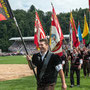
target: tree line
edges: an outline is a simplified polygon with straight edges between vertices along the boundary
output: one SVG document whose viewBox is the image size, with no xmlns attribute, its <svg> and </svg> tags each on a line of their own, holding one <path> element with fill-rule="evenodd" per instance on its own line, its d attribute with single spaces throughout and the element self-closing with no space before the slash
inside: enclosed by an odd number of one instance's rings
<svg viewBox="0 0 90 90">
<path fill-rule="evenodd" d="M 29 36 L 33 36 L 34 34 L 34 30 L 35 14 L 35 7 L 33 4 L 28 11 L 20 10 L 21 9 L 13 10 L 13 11 L 16 18 L 21 31 L 23 36 L 25 37 Z M 12 43 L 13 42 L 9 41 L 10 38 L 15 37 L 19 37 L 19 34 L 15 24 L 13 20 L 12 19 L 8 19 L 10 20 L 2 21 L 0 23 L 0 49 L 3 49 L 1 50 L 6 52 L 7 50 L 8 52 L 8 48 Z M 46 35 L 49 35 L 50 31 L 51 23 L 51 17 L 52 11 L 46 12 L 41 11 L 43 10 L 37 10 L 40 20 L 44 30 L 45 30 Z M 84 19 L 84 13 L 86 14 L 87 18 L 87 22 L 89 22 L 89 11 L 86 7 L 86 9 L 79 8 L 81 9 L 72 10 L 72 12 L 75 22 L 77 28 L 78 26 L 78 20 L 80 23 L 81 30 L 83 33 Z M 66 13 L 61 13 L 57 14 L 58 19 L 62 30 L 63 34 L 69 34 L 69 26 L 70 16 L 70 12 Z"/>
</svg>

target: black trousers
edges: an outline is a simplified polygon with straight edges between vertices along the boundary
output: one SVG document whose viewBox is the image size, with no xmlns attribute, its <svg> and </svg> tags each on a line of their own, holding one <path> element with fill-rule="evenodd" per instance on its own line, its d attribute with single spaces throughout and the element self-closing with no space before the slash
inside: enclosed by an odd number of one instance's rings
<svg viewBox="0 0 90 90">
<path fill-rule="evenodd" d="M 68 76 L 69 68 L 69 63 L 67 62 L 63 65 L 63 69 L 65 76 Z"/>
<path fill-rule="evenodd" d="M 84 76 L 88 75 L 89 77 L 90 70 L 90 66 L 89 62 L 84 62 L 83 65 L 83 70 Z"/>
<path fill-rule="evenodd" d="M 74 72 L 76 72 L 77 80 L 77 85 L 80 85 L 80 70 L 77 68 L 70 68 L 70 79 L 71 85 L 74 85 Z"/>
</svg>

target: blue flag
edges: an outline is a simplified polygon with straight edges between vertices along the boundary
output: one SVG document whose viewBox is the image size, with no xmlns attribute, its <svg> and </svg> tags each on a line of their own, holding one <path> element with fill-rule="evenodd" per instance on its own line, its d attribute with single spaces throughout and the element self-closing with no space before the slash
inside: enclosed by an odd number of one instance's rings
<svg viewBox="0 0 90 90">
<path fill-rule="evenodd" d="M 80 22 L 78 25 L 78 33 L 79 41 L 82 41 L 82 36 L 80 26 Z"/>
</svg>

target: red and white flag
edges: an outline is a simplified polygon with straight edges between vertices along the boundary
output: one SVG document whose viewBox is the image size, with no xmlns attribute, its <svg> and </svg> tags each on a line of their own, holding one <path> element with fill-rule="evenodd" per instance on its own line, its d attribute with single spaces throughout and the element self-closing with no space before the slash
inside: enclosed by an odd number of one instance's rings
<svg viewBox="0 0 90 90">
<path fill-rule="evenodd" d="M 35 44 L 37 49 L 39 49 L 39 48 L 38 44 L 40 39 L 46 38 L 46 36 L 42 26 L 37 12 L 34 14 L 36 14 L 35 23 L 35 29 L 34 40 L 34 44 Z"/>
<path fill-rule="evenodd" d="M 56 15 L 54 7 L 53 6 L 52 13 L 51 22 L 51 26 L 50 39 L 50 47 L 52 52 L 61 56 L 62 54 L 62 41 L 64 37 L 63 36 L 62 30 L 61 29 L 58 19 Z"/>
</svg>

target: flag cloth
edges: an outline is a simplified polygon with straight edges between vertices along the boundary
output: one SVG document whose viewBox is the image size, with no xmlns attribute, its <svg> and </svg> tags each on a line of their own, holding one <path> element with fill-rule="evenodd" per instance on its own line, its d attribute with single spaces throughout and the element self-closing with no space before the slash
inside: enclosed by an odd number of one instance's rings
<svg viewBox="0 0 90 90">
<path fill-rule="evenodd" d="M 78 35 L 80 43 L 82 40 L 82 36 L 80 27 L 80 23 L 78 23 Z"/>
<path fill-rule="evenodd" d="M 86 39 L 85 40 L 85 44 L 89 44 L 90 40 L 90 37 L 88 24 L 86 19 L 86 15 L 84 15 L 84 27 L 82 35 L 82 38 Z"/>
<path fill-rule="evenodd" d="M 64 37 L 63 36 L 63 35 L 59 22 L 55 12 L 54 7 L 53 7 L 52 11 L 51 24 L 50 38 L 51 44 L 50 42 L 50 47 L 52 52 L 61 56 L 62 54 L 62 41 Z"/>
<path fill-rule="evenodd" d="M 39 45 L 37 44 L 39 44 L 39 40 L 45 38 L 46 38 L 46 36 L 42 26 L 37 12 L 35 12 L 36 17 L 35 20 L 35 29 L 34 40 L 34 44 L 35 44 L 37 49 L 39 49 Z"/>
<path fill-rule="evenodd" d="M 8 20 L 9 18 L 13 18 L 13 16 L 10 6 L 8 2 L 8 0 L 0 0 L 0 21 L 4 20 Z"/>
<path fill-rule="evenodd" d="M 90 10 L 90 0 L 89 1 L 89 12 Z"/>
<path fill-rule="evenodd" d="M 83 39 L 83 43 L 85 46 L 85 39 Z"/>
<path fill-rule="evenodd" d="M 70 13 L 70 21 L 72 29 L 72 32 L 73 44 L 74 47 L 78 47 L 80 43 L 78 37 L 77 28 L 76 30 L 75 22 L 73 18 L 72 13 Z"/>
</svg>

